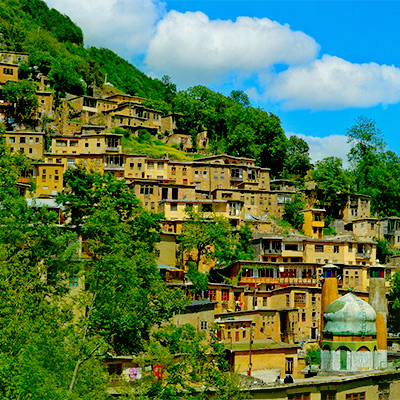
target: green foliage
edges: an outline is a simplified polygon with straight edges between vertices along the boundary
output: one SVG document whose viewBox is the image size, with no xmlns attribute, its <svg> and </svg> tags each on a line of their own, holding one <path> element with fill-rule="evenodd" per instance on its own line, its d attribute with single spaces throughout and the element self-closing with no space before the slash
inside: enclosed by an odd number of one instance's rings
<svg viewBox="0 0 400 400">
<path fill-rule="evenodd" d="M 306 354 L 305 358 L 307 365 L 320 365 L 321 350 L 318 344 L 314 343 L 309 345 L 306 348 Z"/>
<path fill-rule="evenodd" d="M 340 212 L 343 208 L 346 202 L 350 187 L 350 178 L 348 173 L 343 169 L 342 160 L 336 157 L 329 157 L 317 162 L 314 170 L 312 174 L 312 177 L 317 184 L 318 198 L 321 204 L 327 211 L 327 215 L 335 218 L 339 217 Z"/>
<path fill-rule="evenodd" d="M 79 75 L 76 70 L 76 66 L 74 66 L 74 60 L 66 58 L 64 59 L 58 59 L 55 61 L 49 74 L 49 78 L 52 85 L 54 89 L 57 93 L 59 97 L 64 97 L 66 93 L 70 93 L 78 95 L 84 94 L 85 90 L 84 86 Z"/>
<path fill-rule="evenodd" d="M 143 349 L 143 344 L 149 337 L 151 327 L 172 316 L 173 312 L 178 310 L 186 303 L 180 292 L 167 288 L 159 277 L 155 261 L 155 248 L 158 237 L 160 215 L 147 212 L 136 198 L 132 189 L 122 180 L 118 180 L 112 175 L 89 174 L 78 168 L 67 171 L 64 175 L 67 190 L 60 195 L 58 201 L 69 204 L 69 225 L 85 242 L 89 259 L 82 266 L 87 288 L 85 295 L 80 301 L 86 306 L 87 312 L 85 317 L 82 321 L 83 329 L 89 339 L 95 341 L 94 348 L 105 345 L 110 347 L 119 354 L 134 353 Z M 88 356 L 87 349 L 82 349 L 83 358 Z"/>
<path fill-rule="evenodd" d="M 178 92 L 173 103 L 173 111 L 178 112 L 184 115 L 181 125 L 182 130 L 188 133 L 195 132 L 207 131 L 210 138 L 211 149 L 217 152 L 226 152 L 230 154 L 255 158 L 258 165 L 271 168 L 273 177 L 282 173 L 287 144 L 287 140 L 281 127 L 279 118 L 273 114 L 248 105 L 243 96 L 238 93 L 228 98 L 203 86 L 196 86 L 184 91 Z"/>
<path fill-rule="evenodd" d="M 192 282 L 193 286 L 193 293 L 200 294 L 198 293 L 206 292 L 208 288 L 208 278 L 209 274 L 207 273 L 203 273 L 199 271 L 197 265 L 193 262 L 189 261 L 188 264 L 188 270 L 187 275 L 188 279 Z"/>
<path fill-rule="evenodd" d="M 250 100 L 248 96 L 244 91 L 240 90 L 232 90 L 229 97 L 230 98 L 237 103 L 244 107 L 247 107 L 251 105 Z"/>
<path fill-rule="evenodd" d="M 246 226 L 242 228 L 237 232 L 233 231 L 232 227 L 227 219 L 214 215 L 207 217 L 204 213 L 191 210 L 187 210 L 189 218 L 184 224 L 182 233 L 179 237 L 180 245 L 180 252 L 185 254 L 188 258 L 188 262 L 198 270 L 201 262 L 210 262 L 215 264 L 216 268 L 220 268 L 240 259 L 252 259 L 252 249 L 250 249 L 250 228 Z"/>
<path fill-rule="evenodd" d="M 380 261 L 383 264 L 390 262 L 390 256 L 394 254 L 393 253 L 389 248 L 389 242 L 385 240 L 376 238 L 373 239 L 377 242 L 376 249 L 376 259 Z"/>
<path fill-rule="evenodd" d="M 144 375 L 139 384 L 135 385 L 125 393 L 136 399 L 163 399 L 167 400 L 177 397 L 187 399 L 204 399 L 209 398 L 207 391 L 214 390 L 216 398 L 226 400 L 238 400 L 250 398 L 247 392 L 242 391 L 238 379 L 235 375 L 228 373 L 228 366 L 225 359 L 225 347 L 219 343 L 212 328 L 211 337 L 208 342 L 203 332 L 198 332 L 191 325 L 175 326 L 171 324 L 162 327 L 160 330 L 153 332 L 146 355 L 138 360 L 139 364 L 144 366 L 148 365 L 150 360 L 158 360 L 163 366 L 164 377 L 162 383 L 144 371 Z"/>
<path fill-rule="evenodd" d="M 179 150 L 172 146 L 165 143 L 160 140 L 153 137 L 146 131 L 147 135 L 143 135 L 139 138 L 131 137 L 125 137 L 126 132 L 120 129 L 115 129 L 115 133 L 125 134 L 122 140 L 123 151 L 128 153 L 137 154 L 146 154 L 153 157 L 161 158 L 168 155 L 170 158 L 183 161 L 188 161 L 193 159 L 192 155 Z"/>
<path fill-rule="evenodd" d="M 10 103 L 10 108 L 11 116 L 13 116 L 17 122 L 26 121 L 30 121 L 37 110 L 38 106 L 38 102 L 35 90 L 37 90 L 32 82 L 25 81 L 13 82 L 10 81 L 5 83 L 3 90 L 3 95 L 6 102 Z"/>
<path fill-rule="evenodd" d="M 400 183 L 398 179 L 398 171 L 400 167 L 400 159 L 397 154 L 386 149 L 386 144 L 382 138 L 382 134 L 379 128 L 376 127 L 375 121 L 364 117 L 357 117 L 356 124 L 347 131 L 348 141 L 352 146 L 348 157 L 352 167 L 352 173 L 354 177 L 354 188 L 359 192 L 371 196 L 371 208 L 373 212 L 383 216 L 398 216 L 400 207 Z"/>
<path fill-rule="evenodd" d="M 43 29 L 45 29 L 53 34 L 60 42 L 70 42 L 79 45 L 83 45 L 83 35 L 81 29 L 72 22 L 70 18 L 54 9 L 50 9 L 43 0 L 20 0 L 21 9 L 31 17 L 35 23 Z"/>
<path fill-rule="evenodd" d="M 107 74 L 107 80 L 119 89 L 129 94 L 145 97 L 156 100 L 170 101 L 173 96 L 173 84 L 168 80 L 164 79 L 166 84 L 159 80 L 150 78 L 136 68 L 131 64 L 110 50 L 102 48 L 98 49 L 90 46 L 88 53 L 91 59 L 99 65 L 104 74 Z"/>
<path fill-rule="evenodd" d="M 238 240 L 236 248 L 236 260 L 253 260 L 254 254 L 254 249 L 252 246 L 252 239 L 253 233 L 249 223 L 246 223 L 240 227 L 238 231 Z"/>
<path fill-rule="evenodd" d="M 285 157 L 284 162 L 284 171 L 286 176 L 295 176 L 304 177 L 308 172 L 311 168 L 311 164 L 309 152 L 309 147 L 306 141 L 302 139 L 295 136 L 291 136 L 289 140 Z"/>
<path fill-rule="evenodd" d="M 69 384 L 75 365 L 72 355 L 77 351 L 73 326 L 72 310 L 65 298 L 69 291 L 68 279 L 73 273 L 76 262 L 76 248 L 70 244 L 76 241 L 73 233 L 59 227 L 57 214 L 44 207 L 28 207 L 26 200 L 19 195 L 16 185 L 18 176 L 30 166 L 23 154 L 12 155 L 1 143 L 0 150 L 0 222 L 2 227 L 0 234 L 0 397 L 7 399 L 21 398 L 40 399 L 46 398 L 67 399 L 104 398 L 106 380 L 101 363 L 94 358 L 84 366 L 74 394 L 69 393 Z"/>
<path fill-rule="evenodd" d="M 394 275 L 392 275 L 389 279 L 390 286 L 389 290 L 388 301 L 388 328 L 390 328 L 392 332 L 396 333 L 400 332 L 400 270 L 397 269 Z"/>
<path fill-rule="evenodd" d="M 285 202 L 284 207 L 283 220 L 287 221 L 292 226 L 296 229 L 301 229 L 304 222 L 304 214 L 299 211 L 304 210 L 305 202 L 301 194 L 296 194 L 290 202 Z"/>
</svg>

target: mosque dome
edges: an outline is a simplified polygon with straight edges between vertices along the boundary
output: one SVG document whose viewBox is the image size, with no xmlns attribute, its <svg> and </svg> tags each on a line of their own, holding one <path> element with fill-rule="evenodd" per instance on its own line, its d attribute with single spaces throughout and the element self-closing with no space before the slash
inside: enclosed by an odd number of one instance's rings
<svg viewBox="0 0 400 400">
<path fill-rule="evenodd" d="M 324 313 L 324 327 L 323 334 L 325 335 L 344 336 L 372 336 L 376 335 L 376 312 L 368 303 L 360 299 L 351 292 L 350 292 L 332 303 L 327 307 Z"/>
</svg>

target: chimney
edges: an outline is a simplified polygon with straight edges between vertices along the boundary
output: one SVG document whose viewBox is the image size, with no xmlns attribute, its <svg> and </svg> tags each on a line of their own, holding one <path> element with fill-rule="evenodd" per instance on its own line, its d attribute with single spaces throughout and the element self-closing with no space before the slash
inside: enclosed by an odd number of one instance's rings
<svg viewBox="0 0 400 400">
<path fill-rule="evenodd" d="M 338 277 L 339 267 L 336 266 L 329 262 L 323 266 L 323 281 L 321 297 L 321 312 L 320 335 L 320 343 L 322 340 L 322 334 L 324 326 L 324 322 L 323 317 L 325 310 L 328 305 L 339 298 L 338 287 Z"/>
<path fill-rule="evenodd" d="M 377 352 L 377 368 L 382 369 L 387 367 L 387 313 L 386 298 L 385 275 L 385 267 L 379 263 L 378 259 L 376 265 L 370 265 L 370 279 L 369 304 L 373 307 L 376 312 L 376 323 L 378 347 Z"/>
</svg>

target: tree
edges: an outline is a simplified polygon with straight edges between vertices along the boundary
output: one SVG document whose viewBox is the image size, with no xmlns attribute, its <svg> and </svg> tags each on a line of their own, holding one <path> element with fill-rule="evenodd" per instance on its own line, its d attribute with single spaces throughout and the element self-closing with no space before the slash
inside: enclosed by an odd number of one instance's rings
<svg viewBox="0 0 400 400">
<path fill-rule="evenodd" d="M 199 270 L 200 265 L 207 262 L 214 264 L 216 268 L 220 268 L 240 259 L 252 259 L 253 254 L 251 246 L 251 231 L 249 225 L 245 225 L 237 231 L 234 231 L 228 220 L 225 218 L 214 215 L 210 217 L 206 217 L 203 213 L 188 210 L 189 219 L 184 224 L 181 235 L 179 236 L 180 250 L 192 265 L 195 269 Z"/>
<path fill-rule="evenodd" d="M 230 98 L 235 102 L 238 103 L 244 107 L 247 107 L 251 105 L 249 97 L 244 91 L 240 90 L 232 90 L 229 97 Z"/>
<path fill-rule="evenodd" d="M 396 333 L 400 332 L 400 271 L 396 270 L 395 274 L 390 277 L 389 281 L 390 285 L 388 299 L 388 326 L 392 332 Z"/>
<path fill-rule="evenodd" d="M 340 212 L 343 208 L 347 200 L 347 196 L 350 191 L 350 177 L 347 172 L 343 169 L 342 160 L 336 157 L 328 157 L 319 161 L 318 161 L 312 174 L 312 178 L 317 184 L 318 199 L 320 203 L 327 211 L 327 215 L 336 218 L 340 216 Z"/>
<path fill-rule="evenodd" d="M 36 94 L 36 88 L 32 82 L 25 81 L 13 82 L 10 81 L 5 83 L 3 90 L 3 95 L 6 102 L 10 103 L 11 113 L 17 122 L 23 122 L 31 119 L 36 112 L 39 106 Z"/>
<path fill-rule="evenodd" d="M 352 145 L 352 147 L 348 155 L 349 160 L 352 164 L 357 165 L 361 163 L 368 163 L 374 155 L 381 153 L 385 148 L 386 144 L 382 137 L 382 131 L 376 126 L 376 122 L 372 119 L 360 116 L 355 119 L 355 124 L 351 128 L 347 129 L 347 142 Z"/>
<path fill-rule="evenodd" d="M 310 365 L 320 365 L 320 362 L 321 350 L 317 343 L 312 343 L 306 346 L 306 354 L 305 359 L 307 364 Z"/>
<path fill-rule="evenodd" d="M 73 274 L 76 257 L 74 234 L 60 227 L 57 214 L 44 207 L 28 207 L 26 200 L 20 196 L 16 185 L 18 176 L 30 166 L 23 154 L 10 154 L 6 147 L 0 144 L 0 223 L 2 227 L 0 233 L 0 397 L 9 399 L 17 398 L 29 398 L 33 399 L 52 398 L 76 399 L 83 398 L 102 399 L 105 394 L 104 386 L 106 379 L 101 363 L 93 357 L 82 369 L 82 374 L 76 384 L 75 396 L 71 397 L 68 390 L 69 380 L 73 373 L 74 361 L 71 356 L 76 350 L 72 311 L 70 304 L 66 299 L 69 291 L 69 279 Z"/>
<path fill-rule="evenodd" d="M 382 133 L 376 125 L 375 121 L 364 117 L 357 117 L 356 124 L 347 131 L 348 141 L 352 146 L 348 156 L 352 166 L 352 174 L 354 177 L 354 188 L 359 192 L 371 196 L 371 206 L 372 212 L 385 216 L 399 215 L 400 197 L 400 186 L 397 176 L 397 172 L 400 166 L 400 159 L 396 154 L 391 151 L 386 150 L 386 144 L 382 137 Z"/>
<path fill-rule="evenodd" d="M 83 80 L 77 72 L 78 65 L 74 65 L 75 61 L 69 57 L 64 59 L 58 59 L 55 61 L 49 74 L 49 79 L 53 87 L 56 92 L 58 98 L 64 97 L 66 93 L 71 93 L 76 95 L 80 95 L 84 94 L 85 90 Z"/>
<path fill-rule="evenodd" d="M 389 248 L 389 242 L 385 240 L 376 238 L 375 240 L 377 244 L 376 249 L 376 259 L 380 261 L 383 264 L 390 262 L 390 256 L 394 254 L 393 253 Z"/>
<path fill-rule="evenodd" d="M 284 171 L 286 175 L 291 176 L 295 175 L 296 176 L 304 177 L 307 173 L 312 167 L 310 162 L 309 147 L 306 141 L 296 136 L 291 136 L 288 141 L 284 163 Z"/>
<path fill-rule="evenodd" d="M 164 376 L 162 382 L 152 376 L 147 375 L 142 377 L 140 384 L 134 386 L 129 393 L 136 399 L 145 399 L 154 398 L 167 400 L 176 397 L 182 397 L 189 400 L 208 398 L 210 389 L 215 391 L 215 398 L 226 400 L 238 400 L 251 398 L 238 381 L 238 377 L 234 374 L 229 373 L 229 367 L 226 361 L 225 352 L 225 346 L 219 342 L 216 333 L 216 327 L 211 327 L 211 336 L 208 341 L 203 331 L 198 333 L 193 326 L 186 324 L 179 327 L 169 324 L 154 332 L 145 356 L 137 361 L 144 366 L 151 360 L 158 359 L 164 367 Z"/>
<path fill-rule="evenodd" d="M 76 362 L 75 369 L 70 386 L 72 391 L 81 366 L 97 352 L 112 351 L 116 354 L 135 354 L 144 349 L 144 345 L 149 339 L 152 327 L 171 317 L 173 313 L 181 309 L 186 301 L 181 291 L 167 288 L 159 276 L 155 261 L 155 247 L 158 237 L 160 215 L 153 214 L 145 210 L 130 187 L 110 174 L 104 175 L 87 173 L 82 169 L 78 168 L 65 172 L 64 177 L 67 189 L 57 200 L 68 205 L 68 226 L 78 234 L 84 244 L 87 260 L 81 263 L 80 275 L 85 277 L 86 290 L 77 298 L 77 305 L 87 311 L 80 321 L 79 352 L 74 358 Z"/>
<path fill-rule="evenodd" d="M 301 229 L 304 222 L 304 214 L 299 211 L 304 210 L 305 202 L 301 194 L 296 194 L 291 201 L 285 203 L 284 208 L 283 219 L 288 222 L 296 229 Z"/>
</svg>

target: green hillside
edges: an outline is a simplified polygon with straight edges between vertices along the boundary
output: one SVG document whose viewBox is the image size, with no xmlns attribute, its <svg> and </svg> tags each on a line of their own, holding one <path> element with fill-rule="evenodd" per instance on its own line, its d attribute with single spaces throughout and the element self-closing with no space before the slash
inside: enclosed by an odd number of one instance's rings
<svg viewBox="0 0 400 400">
<path fill-rule="evenodd" d="M 149 78 L 129 63 L 109 50 L 92 48 L 86 50 L 83 46 L 83 35 L 81 29 L 71 21 L 69 17 L 49 8 L 43 0 L 0 0 L 0 50 L 5 50 L 30 53 L 28 65 L 21 67 L 21 78 L 27 78 L 32 69 L 49 76 L 51 85 L 63 96 L 66 92 L 78 95 L 85 93 L 91 94 L 91 86 L 102 87 L 105 75 L 108 74 L 108 81 L 121 91 L 127 93 L 155 99 L 162 99 L 165 91 L 165 85 L 159 80 Z"/>
<path fill-rule="evenodd" d="M 161 80 L 150 78 L 127 61 L 108 49 L 92 47 L 86 50 L 83 46 L 84 39 L 81 29 L 72 22 L 70 18 L 49 7 L 41 0 L 0 0 L 0 49 L 30 53 L 28 64 L 20 66 L 20 79 L 28 79 L 35 73 L 41 72 L 48 77 L 50 85 L 55 92 L 56 102 L 68 93 L 76 95 L 97 93 L 110 87 L 104 86 L 105 76 L 117 91 L 148 98 L 147 105 L 165 113 L 172 112 L 182 115 L 179 125 L 180 132 L 192 135 L 194 145 L 197 145 L 197 136 L 199 132 L 207 132 L 210 152 L 255 158 L 258 165 L 271 168 L 271 176 L 291 175 L 292 164 L 285 165 L 285 158 L 289 144 L 277 116 L 258 108 L 252 107 L 246 94 L 241 91 L 233 91 L 228 97 L 202 86 L 196 86 L 184 91 L 178 91 L 167 75 Z M 164 144 L 159 143 L 154 139 L 146 144 L 133 141 L 127 146 L 133 151 L 146 152 L 151 155 L 165 155 L 166 153 L 179 159 L 184 159 L 188 157 L 174 148 L 166 149 Z M 310 163 L 306 164 L 299 174 L 304 176 Z"/>
</svg>

